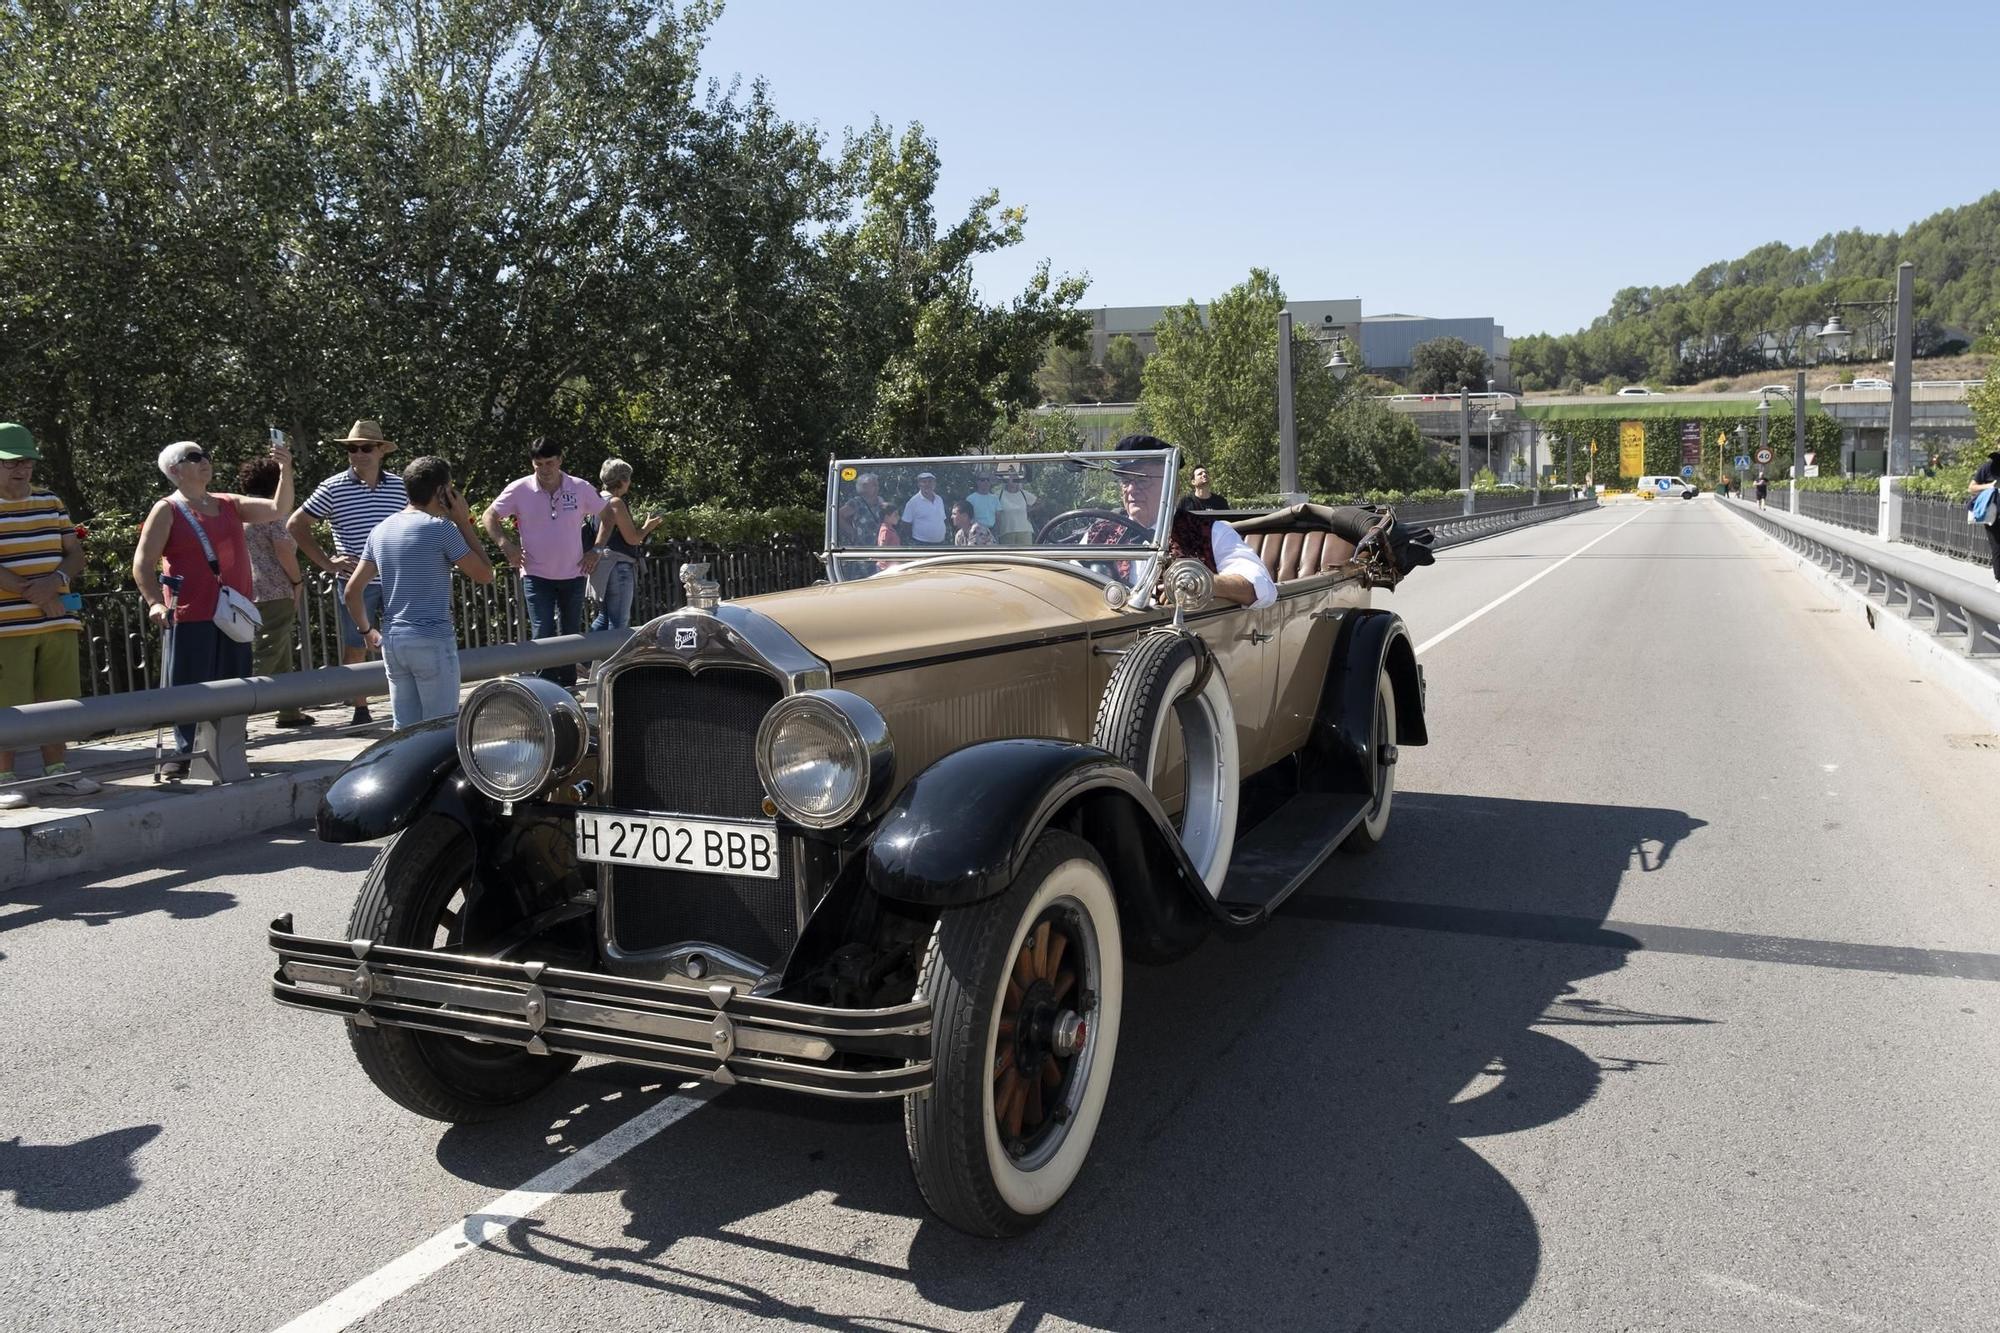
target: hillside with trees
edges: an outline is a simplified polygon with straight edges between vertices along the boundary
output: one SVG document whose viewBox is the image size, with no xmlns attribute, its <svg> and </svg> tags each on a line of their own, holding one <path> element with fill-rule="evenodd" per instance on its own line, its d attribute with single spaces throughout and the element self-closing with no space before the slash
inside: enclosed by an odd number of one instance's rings
<svg viewBox="0 0 2000 1333">
<path fill-rule="evenodd" d="M 1530 391 L 1637 382 L 1686 385 L 1706 378 L 1808 364 L 1820 355 L 1814 331 L 1824 323 L 1833 302 L 1892 299 L 1896 266 L 1906 260 L 1915 264 L 1917 355 L 1964 350 L 1953 345 L 2000 323 L 2000 191 L 1967 205 L 1940 212 L 1899 233 L 1876 234 L 1853 230 L 1828 234 L 1805 248 L 1770 242 L 1735 260 L 1707 265 L 1682 284 L 1621 289 L 1607 312 L 1576 333 L 1529 335 L 1512 340 L 1512 365 L 1518 380 Z M 1888 338 L 1887 313 L 1842 316 L 1856 330 L 1858 355 L 1883 348 Z"/>
</svg>

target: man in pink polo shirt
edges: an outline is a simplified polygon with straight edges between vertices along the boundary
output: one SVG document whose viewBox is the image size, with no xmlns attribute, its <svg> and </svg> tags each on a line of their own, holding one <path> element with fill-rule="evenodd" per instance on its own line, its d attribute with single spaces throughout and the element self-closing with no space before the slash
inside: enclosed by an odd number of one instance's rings
<svg viewBox="0 0 2000 1333">
<path fill-rule="evenodd" d="M 538 639 L 583 632 L 586 579 L 599 558 L 596 551 L 584 551 L 582 522 L 602 510 L 607 501 L 591 483 L 563 472 L 560 445 L 544 436 L 535 441 L 531 452 L 532 474 L 509 483 L 480 518 L 486 534 L 500 547 L 508 563 L 523 574 L 523 588 L 530 615 L 532 637 Z M 566 688 L 574 687 L 577 672 L 573 666 L 548 669 L 540 674 Z M 503 520 L 513 518 L 519 541 L 509 537 Z"/>
</svg>

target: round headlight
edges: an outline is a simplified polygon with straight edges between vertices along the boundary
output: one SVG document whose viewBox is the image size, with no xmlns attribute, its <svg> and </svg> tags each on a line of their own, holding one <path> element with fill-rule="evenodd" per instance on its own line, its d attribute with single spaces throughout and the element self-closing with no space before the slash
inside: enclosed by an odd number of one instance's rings
<svg viewBox="0 0 2000 1333">
<path fill-rule="evenodd" d="M 474 690 L 461 709 L 457 730 L 457 749 L 463 769 L 476 788 L 496 800 L 513 801 L 536 795 L 557 778 L 567 775 L 581 760 L 588 746 L 588 723 L 580 707 L 565 689 L 539 677 L 515 677 L 486 681 Z"/>
<path fill-rule="evenodd" d="M 893 763 L 885 722 L 870 702 L 844 690 L 823 690 L 788 696 L 767 712 L 757 735 L 756 749 L 760 775 L 771 798 L 788 819 L 810 828 L 831 828 L 849 821 L 888 785 Z"/>
</svg>

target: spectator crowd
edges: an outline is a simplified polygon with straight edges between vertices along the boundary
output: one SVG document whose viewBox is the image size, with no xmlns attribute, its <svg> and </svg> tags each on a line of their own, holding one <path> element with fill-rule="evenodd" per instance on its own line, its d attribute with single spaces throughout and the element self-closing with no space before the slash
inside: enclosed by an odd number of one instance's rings
<svg viewBox="0 0 2000 1333">
<path fill-rule="evenodd" d="M 266 454 L 240 463 L 232 491 L 216 490 L 218 460 L 196 440 L 169 444 L 156 459 L 169 491 L 146 513 L 130 563 L 131 577 L 161 638 L 161 683 L 182 685 L 295 671 L 304 618 L 308 566 L 335 581 L 340 660 L 353 665 L 379 654 L 385 665 L 392 722 L 399 728 L 457 713 L 460 681 L 452 573 L 485 585 L 496 580 L 488 539 L 519 578 L 531 638 L 583 633 L 587 599 L 596 604 L 590 630 L 629 628 L 643 546 L 665 520 L 632 512 L 633 468 L 622 459 L 607 460 L 596 485 L 564 471 L 561 445 L 539 438 L 528 448 L 528 472 L 505 487 L 476 520 L 445 459 L 426 455 L 393 472 L 387 462 L 398 446 L 378 421 L 363 419 L 330 443 L 346 453 L 347 467 L 320 479 L 295 508 L 293 458 L 283 433 L 273 430 Z M 82 598 L 72 587 L 86 568 L 82 537 L 59 497 L 34 480 L 41 456 L 31 431 L 18 423 L 0 423 L 0 708 L 80 697 Z M 0 756 L 0 811 L 101 791 L 101 784 L 68 768 L 63 744 L 41 746 L 38 781 L 16 772 L 27 753 Z M 155 777 L 171 781 L 187 776 L 196 736 L 193 726 L 181 726 Z M 274 719 L 281 728 L 314 726 L 310 712 L 286 707 Z M 350 726 L 374 722 L 366 695 L 351 699 Z M 574 666 L 542 673 L 567 687 L 577 680 Z"/>
</svg>

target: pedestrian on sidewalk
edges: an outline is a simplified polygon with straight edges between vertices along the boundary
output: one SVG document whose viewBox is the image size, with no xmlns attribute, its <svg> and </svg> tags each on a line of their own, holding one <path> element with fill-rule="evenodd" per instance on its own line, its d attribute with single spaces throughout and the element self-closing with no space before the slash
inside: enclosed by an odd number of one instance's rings
<svg viewBox="0 0 2000 1333">
<path fill-rule="evenodd" d="M 582 536 L 582 521 L 603 511 L 605 499 L 591 483 L 563 471 L 561 446 L 544 436 L 531 445 L 531 473 L 508 484 L 481 516 L 482 526 L 513 568 L 520 571 L 534 639 L 582 633 L 586 583 L 599 558 L 595 550 L 586 551 Z M 540 675 L 567 688 L 575 686 L 576 668 L 571 665 L 545 670 Z M 509 538 L 503 521 L 513 519 L 518 538 Z"/>
<path fill-rule="evenodd" d="M 253 673 L 262 676 L 276 676 L 294 671 L 299 608 L 303 597 L 303 575 L 297 556 L 297 547 L 281 520 L 246 525 L 245 538 L 250 562 L 254 601 L 263 620 L 253 643 Z M 246 496 L 274 498 L 281 475 L 277 460 L 269 455 L 241 463 L 238 476 L 239 491 Z M 312 726 L 315 719 L 295 707 L 279 711 L 274 724 L 282 729 Z"/>
<path fill-rule="evenodd" d="M 345 448 L 349 468 L 323 480 L 287 522 L 287 529 L 306 561 L 334 576 L 338 589 L 353 572 L 364 544 L 376 525 L 405 508 L 408 498 L 402 477 L 385 471 L 384 459 L 398 446 L 386 437 L 378 420 L 355 420 L 347 436 L 332 442 Z M 382 594 L 379 583 L 367 588 L 363 599 L 368 619 L 360 622 L 348 615 L 343 597 L 338 615 L 342 663 L 353 664 L 368 660 L 363 625 L 379 620 Z M 314 521 L 328 521 L 333 531 L 335 555 L 325 555 L 314 533 Z M 351 725 L 364 725 L 372 721 L 366 696 L 354 698 Z"/>
<path fill-rule="evenodd" d="M 629 628 L 639 563 L 645 541 L 664 523 L 664 517 L 656 514 L 635 525 L 627 499 L 633 476 L 632 466 L 623 459 L 608 459 L 600 470 L 600 487 L 606 501 L 593 529 L 586 525 L 600 559 L 588 577 L 600 610 L 589 626 L 592 632 Z"/>
<path fill-rule="evenodd" d="M 281 441 L 270 449 L 281 470 L 276 493 L 269 498 L 210 492 L 213 464 L 209 453 L 197 442 L 183 441 L 168 445 L 157 458 L 158 468 L 176 489 L 153 506 L 143 523 L 131 570 L 153 623 L 172 637 L 170 685 L 196 684 L 251 675 L 251 637 L 235 638 L 216 622 L 225 587 L 244 603 L 255 602 L 244 525 L 281 520 L 292 508 L 294 483 L 290 451 Z M 162 769 L 167 778 L 185 777 L 196 728 L 185 723 L 176 727 L 176 758 Z M 170 617 L 159 574 L 163 559 L 168 574 L 181 580 Z"/>
<path fill-rule="evenodd" d="M 1987 461 L 1977 469 L 1968 490 L 1975 497 L 1980 491 L 1994 491 L 1992 505 L 2000 510 L 2000 447 L 1989 452 Z M 1990 510 L 1985 527 L 1996 581 L 2000 581 L 2000 523 Z"/>
<path fill-rule="evenodd" d="M 1765 503 L 1768 492 L 1768 482 L 1765 474 L 1760 471 L 1756 477 L 1754 485 L 1755 497 L 1759 510 L 1765 509 Z"/>
<path fill-rule="evenodd" d="M 457 714 L 461 677 L 456 632 L 451 609 L 451 570 L 455 567 L 477 583 L 491 583 L 495 576 L 463 496 L 452 483 L 449 465 L 438 457 L 420 457 L 403 470 L 401 478 L 410 500 L 406 508 L 375 526 L 345 587 L 344 603 L 357 622 L 368 616 L 365 595 L 371 585 L 381 588 L 380 619 L 365 628 L 366 643 L 382 652 L 387 671 L 393 726 L 399 731 L 423 721 Z"/>
<path fill-rule="evenodd" d="M 31 432 L 17 423 L 0 423 L 0 706 L 11 707 L 47 701 L 76 699 L 80 694 L 80 600 L 69 589 L 84 569 L 84 550 L 60 497 L 33 484 L 33 468 L 41 458 Z M 44 778 L 35 795 L 68 797 L 94 794 L 102 789 L 95 780 L 68 771 L 62 742 L 40 746 Z M 20 753 L 6 754 L 7 769 L 0 772 L 0 811 L 29 805 L 30 795 L 13 787 Z"/>
</svg>

